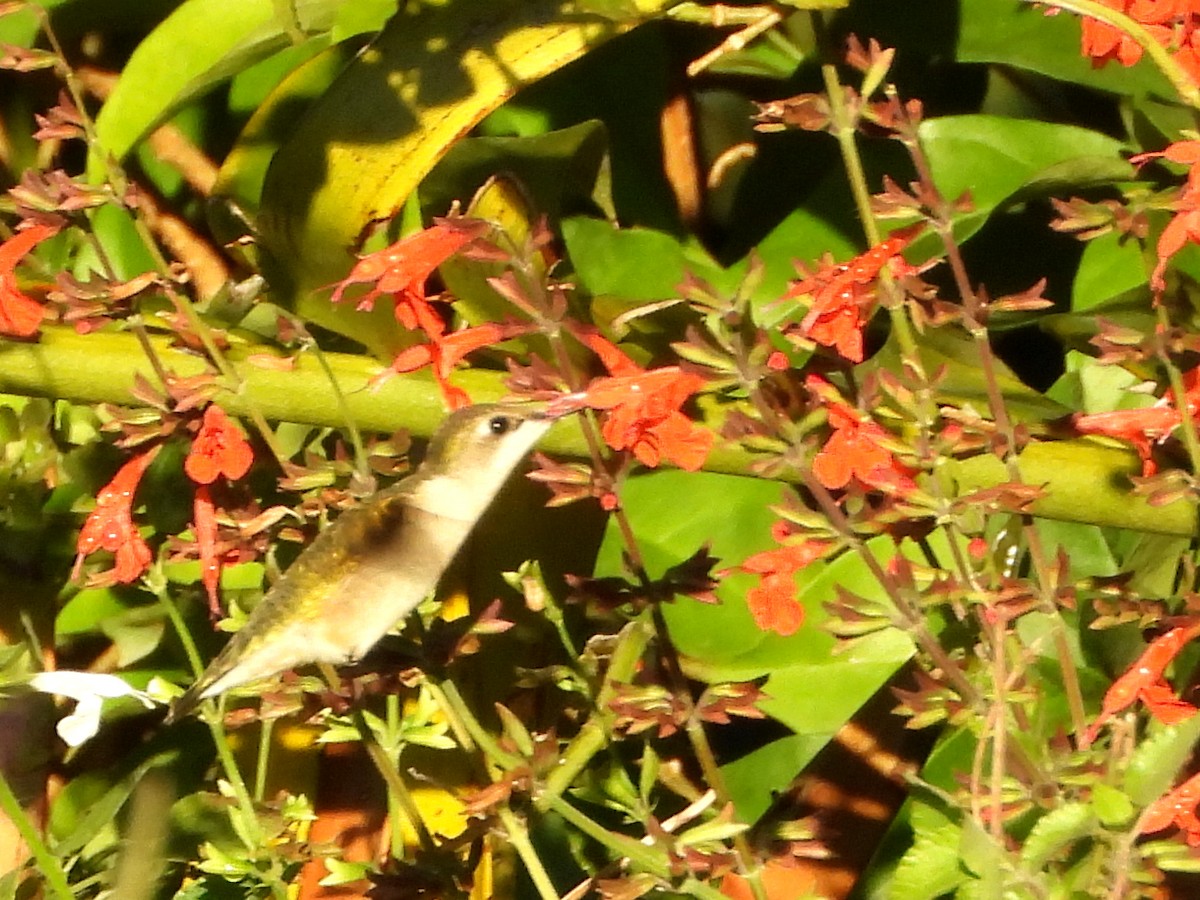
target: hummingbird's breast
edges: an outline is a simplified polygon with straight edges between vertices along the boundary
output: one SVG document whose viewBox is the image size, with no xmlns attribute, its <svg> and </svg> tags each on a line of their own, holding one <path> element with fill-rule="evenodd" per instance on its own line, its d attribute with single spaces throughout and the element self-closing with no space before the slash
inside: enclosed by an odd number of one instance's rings
<svg viewBox="0 0 1200 900">
<path fill-rule="evenodd" d="M 398 504 L 372 522 L 363 535 L 362 553 L 353 555 L 337 585 L 327 596 L 328 619 L 334 642 L 347 649 L 347 658 L 356 659 L 366 654 L 375 643 L 435 590 L 441 577 L 467 538 L 473 523 L 439 515 L 407 504 Z"/>
</svg>

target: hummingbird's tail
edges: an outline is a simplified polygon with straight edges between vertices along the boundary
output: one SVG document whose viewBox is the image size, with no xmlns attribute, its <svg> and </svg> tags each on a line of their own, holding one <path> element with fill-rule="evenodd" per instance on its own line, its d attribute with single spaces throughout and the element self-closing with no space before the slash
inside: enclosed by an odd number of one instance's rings
<svg viewBox="0 0 1200 900">
<path fill-rule="evenodd" d="M 169 725 L 179 721 L 191 714 L 205 697 L 205 690 L 209 686 L 206 680 L 200 680 L 195 683 L 182 695 L 172 702 L 164 723 Z"/>
</svg>

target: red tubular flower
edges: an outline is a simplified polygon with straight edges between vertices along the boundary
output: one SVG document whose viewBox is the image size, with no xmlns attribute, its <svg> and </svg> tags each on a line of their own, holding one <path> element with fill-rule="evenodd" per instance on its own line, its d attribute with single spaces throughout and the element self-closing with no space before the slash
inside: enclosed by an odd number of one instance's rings
<svg viewBox="0 0 1200 900">
<path fill-rule="evenodd" d="M 253 461 L 253 452 L 245 437 L 237 426 L 217 404 L 210 404 L 205 410 L 200 430 L 194 440 L 184 464 L 185 472 L 193 482 L 202 485 L 212 484 L 221 474 L 230 480 L 237 480 L 245 475 Z"/>
<path fill-rule="evenodd" d="M 1132 443 L 1142 461 L 1144 477 L 1152 475 L 1158 470 L 1152 456 L 1152 445 L 1164 441 L 1182 422 L 1182 414 L 1172 392 L 1153 406 L 1086 415 L 1078 414 L 1073 417 L 1073 424 L 1079 433 L 1103 435 Z M 1184 394 L 1183 407 L 1194 417 L 1200 408 L 1200 366 L 1183 374 Z"/>
<path fill-rule="evenodd" d="M 1187 182 L 1172 205 L 1174 216 L 1164 229 L 1156 246 L 1157 264 L 1151 275 L 1150 281 L 1151 289 L 1160 294 L 1165 288 L 1165 271 L 1171 257 L 1189 243 L 1200 243 L 1200 165 L 1200 141 L 1181 141 L 1171 144 L 1162 151 L 1143 153 L 1131 157 L 1130 162 L 1140 165 L 1151 159 L 1164 158 L 1179 164 L 1189 166 Z"/>
<path fill-rule="evenodd" d="M 185 473 L 198 486 L 194 497 L 193 526 L 200 558 L 202 579 L 214 617 L 220 614 L 218 594 L 221 564 L 217 549 L 218 530 L 215 507 L 209 487 L 220 475 L 231 481 L 244 477 L 253 462 L 253 451 L 240 429 L 216 403 L 206 406 L 201 425 L 184 464 Z"/>
<path fill-rule="evenodd" d="M 594 379 L 585 391 L 570 400 L 572 408 L 590 408 L 609 411 L 602 426 L 602 437 L 613 450 L 628 450 L 645 465 L 654 469 L 665 459 L 688 471 L 697 471 L 703 466 L 715 440 L 713 433 L 691 421 L 681 410 L 682 405 L 705 385 L 705 379 L 674 366 L 645 371 L 610 342 L 590 329 L 577 329 L 576 335 L 596 353 L 612 375 Z"/>
<path fill-rule="evenodd" d="M 863 418 L 848 406 L 835 403 L 828 407 L 829 422 L 833 430 L 833 434 L 814 458 L 811 472 L 823 486 L 832 490 L 844 489 L 854 479 L 868 488 L 891 494 L 901 494 L 917 489 L 908 469 L 899 462 L 885 445 L 891 438 L 890 433 L 874 422 Z"/>
<path fill-rule="evenodd" d="M 1141 699 L 1155 717 L 1168 724 L 1180 723 L 1196 712 L 1195 707 L 1176 697 L 1164 678 L 1165 669 L 1183 648 L 1200 633 L 1200 622 L 1187 626 L 1176 626 L 1153 641 L 1123 675 L 1116 679 L 1105 694 L 1100 714 L 1087 731 L 1084 740 L 1086 744 L 1092 743 L 1103 726 L 1116 714 Z"/>
<path fill-rule="evenodd" d="M 1076 430 L 1083 434 L 1103 435 L 1127 441 L 1133 445 L 1142 461 L 1143 476 L 1153 475 L 1158 469 L 1152 457 L 1152 443 L 1165 439 L 1182 421 L 1181 412 L 1170 406 L 1153 406 L 1139 409 L 1119 410 L 1087 415 L 1077 415 L 1072 419 Z"/>
<path fill-rule="evenodd" d="M 85 521 L 77 541 L 77 556 L 71 578 L 79 578 L 84 558 L 97 550 L 103 549 L 114 553 L 116 562 L 110 576 L 115 582 L 130 583 L 136 580 L 146 571 L 152 559 L 152 553 L 132 521 L 132 506 L 138 484 L 157 453 L 157 447 L 130 460 L 121 467 L 111 480 L 98 494 L 96 505 Z"/>
<path fill-rule="evenodd" d="M 0 246 L 0 335 L 11 337 L 30 337 L 37 333 L 44 315 L 44 306 L 18 290 L 15 273 L 16 264 L 39 243 L 57 233 L 57 229 L 43 225 L 35 225 L 20 232 Z"/>
<path fill-rule="evenodd" d="M 434 341 L 409 347 L 397 354 L 388 369 L 371 381 L 373 386 L 394 374 L 416 371 L 427 365 L 431 367 L 448 407 L 453 410 L 469 405 L 471 401 L 465 392 L 449 383 L 448 378 L 454 367 L 471 352 L 532 331 L 534 325 L 486 323 L 479 326 L 466 328 Z"/>
<path fill-rule="evenodd" d="M 868 317 L 867 309 L 874 300 L 875 294 L 873 283 L 885 266 L 896 264 L 906 266 L 900 254 L 916 231 L 907 230 L 896 234 L 847 263 L 839 264 L 827 263 L 811 276 L 793 284 L 785 297 L 793 298 L 807 294 L 812 295 L 812 305 L 799 327 L 800 333 L 806 338 L 832 348 L 848 361 L 861 362 L 864 357 L 863 329 Z"/>
<path fill-rule="evenodd" d="M 215 507 L 208 484 L 201 484 L 195 489 L 193 523 L 201 564 L 201 579 L 207 593 L 211 614 L 215 617 L 220 615 L 219 590 L 221 563 L 217 553 L 217 540 L 218 530 Z"/>
<path fill-rule="evenodd" d="M 1146 834 L 1161 831 L 1174 824 L 1183 831 L 1187 844 L 1192 847 L 1200 847 L 1200 819 L 1197 815 L 1197 806 L 1200 802 L 1200 773 L 1192 777 L 1153 803 L 1142 816 L 1139 825 L 1139 833 Z"/>
<path fill-rule="evenodd" d="M 1123 31 L 1093 18 L 1083 17 L 1081 24 L 1081 53 L 1091 58 L 1092 68 L 1099 68 L 1111 61 L 1117 61 L 1125 67 L 1130 67 L 1140 60 L 1142 53 L 1142 48 L 1136 41 Z M 1128 13 L 1129 0 L 1099 0 L 1103 5 L 1118 11 Z"/>
<path fill-rule="evenodd" d="M 337 284 L 331 298 L 332 302 L 340 302 L 345 291 L 351 284 L 373 284 L 372 290 L 359 299 L 357 309 L 364 310 L 372 308 L 375 298 L 383 294 L 394 294 L 396 318 L 406 329 L 423 331 L 434 341 L 444 334 L 446 325 L 426 299 L 425 283 L 434 270 L 471 240 L 479 236 L 487 226 L 482 223 L 457 220 L 442 220 L 430 228 L 403 239 L 382 250 L 361 257 L 347 277 Z"/>
<path fill-rule="evenodd" d="M 809 540 L 801 543 L 788 545 L 755 554 L 745 560 L 738 568 L 762 576 L 760 583 L 747 592 L 747 605 L 757 626 L 764 631 L 773 631 L 784 636 L 795 633 L 804 622 L 804 608 L 796 601 L 795 573 L 828 553 L 834 547 L 830 541 Z"/>
</svg>

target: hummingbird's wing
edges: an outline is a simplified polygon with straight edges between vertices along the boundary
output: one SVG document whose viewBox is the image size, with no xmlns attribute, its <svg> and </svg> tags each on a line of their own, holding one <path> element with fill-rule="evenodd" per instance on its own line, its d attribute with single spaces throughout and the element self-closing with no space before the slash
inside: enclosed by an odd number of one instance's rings
<svg viewBox="0 0 1200 900">
<path fill-rule="evenodd" d="M 475 523 L 429 512 L 412 504 L 412 494 L 419 484 L 415 475 L 377 494 L 362 505 L 343 514 L 316 537 L 254 609 L 249 618 L 202 675 L 171 707 L 170 721 L 186 716 L 203 698 L 214 696 L 238 685 L 264 678 L 289 668 L 313 662 L 341 663 L 361 657 L 396 623 L 430 595 Z"/>
</svg>

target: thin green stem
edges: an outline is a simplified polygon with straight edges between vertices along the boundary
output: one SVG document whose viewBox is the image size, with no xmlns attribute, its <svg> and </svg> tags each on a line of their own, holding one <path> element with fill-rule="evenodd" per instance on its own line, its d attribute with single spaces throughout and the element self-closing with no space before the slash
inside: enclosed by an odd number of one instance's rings
<svg viewBox="0 0 1200 900">
<path fill-rule="evenodd" d="M 649 611 L 645 611 L 636 619 L 627 624 L 620 634 L 602 684 L 596 698 L 594 711 L 562 753 L 558 766 L 547 776 L 544 786 L 534 801 L 543 808 L 553 798 L 562 796 L 595 755 L 605 747 L 611 732 L 612 714 L 608 709 L 618 685 L 631 681 L 653 634 L 653 627 Z"/>
<path fill-rule="evenodd" d="M 354 450 L 356 467 L 362 477 L 370 477 L 370 468 L 359 428 L 346 403 L 346 399 L 338 380 L 318 342 L 313 338 L 299 318 L 294 316 L 289 318 L 292 326 L 302 338 L 302 346 L 305 353 L 311 353 L 326 376 L 329 387 L 333 394 L 336 405 L 342 417 L 343 424 Z"/>
<path fill-rule="evenodd" d="M 0 773 L 0 810 L 8 821 L 16 828 L 22 840 L 28 848 L 49 892 L 59 900 L 72 900 L 74 895 L 60 860 L 48 848 L 39 832 L 24 810 L 6 778 Z"/>
<path fill-rule="evenodd" d="M 673 695 L 683 706 L 686 719 L 685 732 L 706 783 L 713 792 L 720 807 L 732 809 L 733 803 L 703 724 L 697 716 L 689 686 L 682 672 L 676 650 L 670 637 L 660 604 L 652 606 L 652 619 Z M 740 872 L 746 879 L 756 900 L 766 900 L 766 894 L 760 878 L 755 856 L 744 834 L 738 834 L 732 841 Z"/>
<path fill-rule="evenodd" d="M 467 706 L 453 681 L 449 680 L 437 683 L 427 677 L 427 682 L 462 747 L 468 751 L 476 747 L 499 769 L 512 769 L 525 763 L 524 759 L 501 749 Z M 507 801 L 498 806 L 497 814 L 509 840 L 519 855 L 542 900 L 558 900 L 559 896 L 530 838 L 526 823 L 513 812 Z M 481 775 L 488 781 L 495 781 L 495 776 L 483 763 Z"/>
<path fill-rule="evenodd" d="M 405 851 L 405 838 L 403 824 L 404 815 L 399 802 L 389 791 L 387 797 L 390 828 L 390 840 L 391 854 L 393 858 L 403 858 Z M 402 715 L 401 700 L 399 694 L 391 693 L 386 697 L 386 711 L 389 729 L 395 732 L 399 730 Z"/>
<path fill-rule="evenodd" d="M 663 879 L 670 879 L 670 866 L 661 850 L 628 836 L 612 832 L 590 818 L 560 796 L 548 800 L 549 808 L 576 829 L 607 848 L 616 856 L 626 858 L 635 870 L 642 871 Z M 726 900 L 726 895 L 716 888 L 694 879 L 688 879 L 685 895 L 708 900 Z"/>
<path fill-rule="evenodd" d="M 350 711 L 351 719 L 362 743 L 388 789 L 389 796 L 393 798 L 416 835 L 421 846 L 427 850 L 435 849 L 437 844 L 429 830 L 404 780 L 397 763 L 380 743 L 361 709 L 354 706 Z M 336 691 L 341 683 L 334 667 L 327 663 L 318 663 L 317 667 L 331 690 Z"/>
<path fill-rule="evenodd" d="M 502 804 L 497 810 L 497 814 L 506 836 L 517 852 L 524 864 L 528 874 L 542 900 L 559 900 L 559 895 L 530 838 L 524 822 L 519 819 L 507 804 Z"/>
<path fill-rule="evenodd" d="M 271 742 L 275 719 L 264 719 L 260 723 L 253 798 L 257 803 L 261 803 L 265 795 L 266 785 L 269 768 Z"/>
<path fill-rule="evenodd" d="M 254 804 L 232 752 L 217 703 L 210 701 L 205 703 L 203 717 L 211 731 L 216 751 L 226 779 L 232 788 L 247 829 L 248 849 L 258 852 L 265 838 L 256 814 Z M 193 638 L 177 606 L 169 595 L 168 584 L 165 578 L 156 578 L 155 594 L 176 632 L 195 677 L 199 678 L 205 668 Z"/>
</svg>

